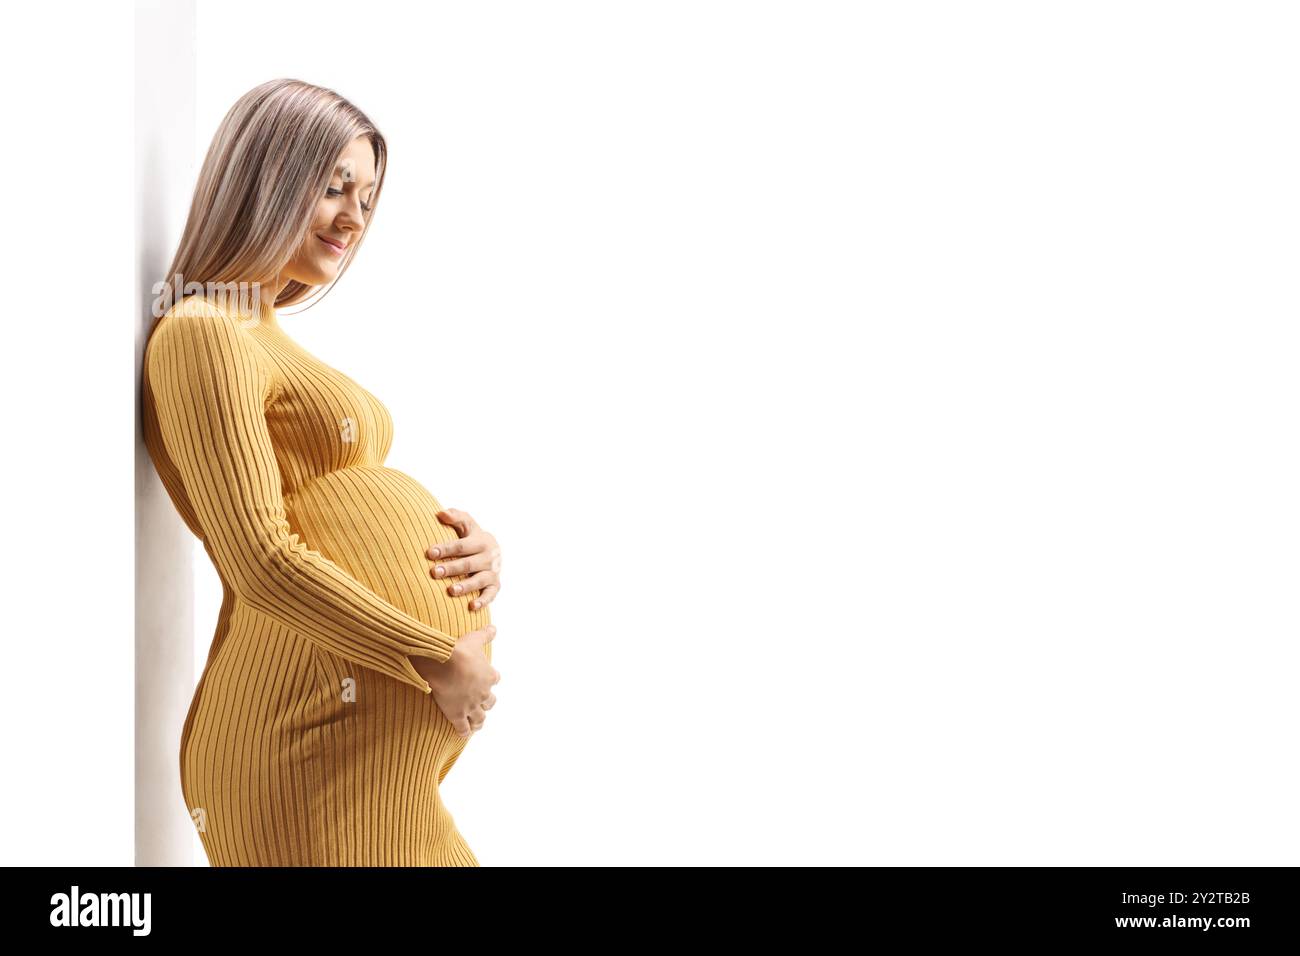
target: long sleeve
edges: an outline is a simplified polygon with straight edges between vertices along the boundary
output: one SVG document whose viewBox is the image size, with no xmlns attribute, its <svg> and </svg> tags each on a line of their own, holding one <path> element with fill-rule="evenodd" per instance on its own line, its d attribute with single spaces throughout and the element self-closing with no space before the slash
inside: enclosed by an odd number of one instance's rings
<svg viewBox="0 0 1300 956">
<path fill-rule="evenodd" d="M 411 663 L 412 654 L 447 661 L 457 639 L 400 610 L 291 533 L 282 495 L 281 477 L 265 416 L 265 402 L 273 383 L 251 334 L 224 313 L 195 311 L 165 316 L 151 336 L 145 355 L 145 371 L 166 453 L 180 476 L 214 563 L 240 599 L 325 649 L 429 693 L 432 689 Z"/>
</svg>

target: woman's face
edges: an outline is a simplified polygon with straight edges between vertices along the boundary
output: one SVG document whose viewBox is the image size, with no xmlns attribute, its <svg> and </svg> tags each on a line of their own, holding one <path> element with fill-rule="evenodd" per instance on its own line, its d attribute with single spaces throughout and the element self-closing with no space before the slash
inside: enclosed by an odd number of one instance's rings
<svg viewBox="0 0 1300 956">
<path fill-rule="evenodd" d="M 363 136 L 352 141 L 339 157 L 327 190 L 317 203 L 309 237 L 283 271 L 281 278 L 294 280 L 309 285 L 323 285 L 333 281 L 347 249 L 359 238 L 365 227 L 364 213 L 368 211 L 375 178 L 374 152 L 369 140 Z"/>
</svg>

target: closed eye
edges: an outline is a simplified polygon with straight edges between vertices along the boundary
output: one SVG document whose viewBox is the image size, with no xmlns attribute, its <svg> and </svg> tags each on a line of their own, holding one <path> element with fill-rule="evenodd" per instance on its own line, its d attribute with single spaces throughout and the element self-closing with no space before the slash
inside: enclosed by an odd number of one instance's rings
<svg viewBox="0 0 1300 956">
<path fill-rule="evenodd" d="M 343 195 L 343 190 L 333 187 L 329 187 L 326 194 L 332 198 Z M 363 202 L 361 205 L 362 210 L 369 213 L 373 207 Z"/>
</svg>

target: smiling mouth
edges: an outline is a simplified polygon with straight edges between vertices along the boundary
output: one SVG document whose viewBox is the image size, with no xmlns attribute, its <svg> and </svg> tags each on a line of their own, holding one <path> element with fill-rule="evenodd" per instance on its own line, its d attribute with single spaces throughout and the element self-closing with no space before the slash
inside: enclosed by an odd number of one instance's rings
<svg viewBox="0 0 1300 956">
<path fill-rule="evenodd" d="M 333 252 L 340 255 L 345 251 L 346 245 L 319 235 L 316 236 L 321 241 Z"/>
</svg>

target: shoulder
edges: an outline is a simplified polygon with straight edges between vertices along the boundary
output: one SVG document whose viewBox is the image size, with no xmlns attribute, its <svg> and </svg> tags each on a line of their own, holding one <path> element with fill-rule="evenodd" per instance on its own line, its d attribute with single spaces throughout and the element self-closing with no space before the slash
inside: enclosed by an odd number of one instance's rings
<svg viewBox="0 0 1300 956">
<path fill-rule="evenodd" d="M 250 321 L 236 309 L 229 306 L 220 299 L 200 294 L 193 294 L 183 298 L 169 307 L 156 321 L 150 336 L 151 341 L 164 334 L 170 337 L 214 336 L 229 340 L 234 332 L 246 331 Z"/>
<path fill-rule="evenodd" d="M 251 310 L 241 310 L 235 302 L 224 296 L 217 296 L 199 293 L 186 296 L 169 307 L 158 320 L 159 325 L 173 319 L 200 325 L 228 324 L 238 327 L 245 327 L 253 323 Z"/>
<path fill-rule="evenodd" d="M 181 317 L 230 318 L 229 310 L 224 309 L 217 298 L 201 294 L 191 294 L 184 297 L 166 310 L 163 317 Z"/>
<path fill-rule="evenodd" d="M 205 364 L 232 359 L 251 359 L 261 364 L 260 350 L 255 339 L 249 332 L 247 319 L 236 310 L 225 306 L 218 300 L 202 295 L 190 295 L 169 307 L 156 321 L 149 335 L 144 356 L 146 366 L 156 366 L 164 356 L 171 365 L 180 360 Z"/>
</svg>

